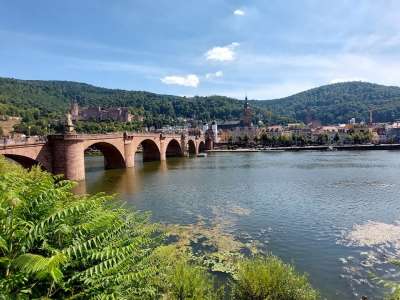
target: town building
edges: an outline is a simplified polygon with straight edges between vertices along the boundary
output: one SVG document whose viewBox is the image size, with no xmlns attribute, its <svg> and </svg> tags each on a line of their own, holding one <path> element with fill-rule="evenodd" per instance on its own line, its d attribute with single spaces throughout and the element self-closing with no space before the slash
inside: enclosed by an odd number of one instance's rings
<svg viewBox="0 0 400 300">
<path fill-rule="evenodd" d="M 386 126 L 387 140 L 392 143 L 400 143 L 400 121 L 396 121 L 391 124 Z"/>
<path fill-rule="evenodd" d="M 385 124 L 381 124 L 377 123 L 379 124 L 371 124 L 372 134 L 371 142 L 375 144 L 380 144 L 387 143 L 388 141 L 387 132 L 387 128 L 386 130 L 387 125 Z"/>
<path fill-rule="evenodd" d="M 247 96 L 246 96 L 244 101 L 243 110 L 241 115 L 240 120 L 234 121 L 236 120 L 227 121 L 218 123 L 218 143 L 241 143 L 244 141 L 253 141 L 258 137 L 259 133 L 258 127 L 253 126 L 252 120 L 253 116 L 252 110 L 249 104 Z"/>
<path fill-rule="evenodd" d="M 268 126 L 266 129 L 266 134 L 272 137 L 278 137 L 282 135 L 284 131 L 284 127 L 281 125 L 275 125 L 271 126 Z"/>
</svg>

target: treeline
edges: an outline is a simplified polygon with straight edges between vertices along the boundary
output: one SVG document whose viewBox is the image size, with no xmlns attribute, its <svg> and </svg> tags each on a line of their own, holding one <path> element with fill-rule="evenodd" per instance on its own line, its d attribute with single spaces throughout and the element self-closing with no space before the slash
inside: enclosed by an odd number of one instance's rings
<svg viewBox="0 0 400 300">
<path fill-rule="evenodd" d="M 347 123 L 351 118 L 355 117 L 358 122 L 363 120 L 368 122 L 369 118 L 369 110 L 373 110 L 373 122 L 390 122 L 400 119 L 400 87 L 386 86 L 363 82 L 347 82 L 323 86 L 280 99 L 253 102 L 253 104 L 271 111 L 275 114 L 297 120 L 306 123 L 313 121 L 318 121 L 324 124 L 330 124 Z"/>
<path fill-rule="evenodd" d="M 254 148 L 255 147 L 278 147 L 299 146 L 344 145 L 351 145 L 368 144 L 372 143 L 372 135 L 368 132 L 353 132 L 340 136 L 337 132 L 333 137 L 325 133 L 318 135 L 317 138 L 312 138 L 305 135 L 298 134 L 286 135 L 280 135 L 278 136 L 269 134 L 265 132 L 258 136 L 251 138 L 247 135 L 237 137 L 235 141 L 231 136 L 228 140 L 227 146 L 234 148 L 238 146 Z M 389 140 L 388 143 L 394 143 L 394 140 Z"/>
</svg>

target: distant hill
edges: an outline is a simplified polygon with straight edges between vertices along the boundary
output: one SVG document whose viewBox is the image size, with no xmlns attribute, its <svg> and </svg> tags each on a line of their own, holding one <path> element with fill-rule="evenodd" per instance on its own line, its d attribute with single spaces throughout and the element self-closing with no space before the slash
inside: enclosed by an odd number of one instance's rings
<svg viewBox="0 0 400 300">
<path fill-rule="evenodd" d="M 35 128 L 35 132 L 42 132 L 49 123 L 54 123 L 62 117 L 68 109 L 71 100 L 77 98 L 80 106 L 98 105 L 103 107 L 120 106 L 130 107 L 131 110 L 145 117 L 144 125 L 160 127 L 165 124 L 177 124 L 180 118 L 195 118 L 202 121 L 239 119 L 243 106 L 243 101 L 223 96 L 195 97 L 182 97 L 170 95 L 163 95 L 142 91 L 131 91 L 103 88 L 83 83 L 64 81 L 50 81 L 20 80 L 0 77 L 0 115 L 22 116 L 22 122 L 20 126 L 25 132 L 28 125 Z M 384 122 L 400 119 L 400 88 L 362 82 L 347 82 L 323 86 L 299 93 L 285 98 L 272 100 L 254 100 L 250 102 L 254 112 L 254 121 L 262 120 L 271 123 L 284 123 L 298 121 L 307 123 L 313 120 L 317 120 L 324 124 L 343 123 L 354 117 L 358 120 L 368 120 L 368 110 L 373 109 L 374 121 Z"/>
<path fill-rule="evenodd" d="M 393 86 L 387 86 L 363 82 L 345 82 L 327 85 L 312 89 L 284 98 L 272 100 L 256 101 L 251 104 L 264 109 L 270 110 L 275 114 L 298 120 L 306 123 L 313 120 L 317 120 L 324 124 L 346 123 L 349 119 L 354 117 L 359 121 L 363 120 L 368 121 L 369 117 L 369 109 L 373 109 L 373 122 L 383 122 L 392 121 L 400 119 L 400 88 Z"/>
</svg>

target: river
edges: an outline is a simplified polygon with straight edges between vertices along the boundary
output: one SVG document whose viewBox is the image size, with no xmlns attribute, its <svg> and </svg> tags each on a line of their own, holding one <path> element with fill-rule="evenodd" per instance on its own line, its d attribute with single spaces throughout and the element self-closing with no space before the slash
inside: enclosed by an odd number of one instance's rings
<svg viewBox="0 0 400 300">
<path fill-rule="evenodd" d="M 312 283 L 326 299 L 359 299 L 361 295 L 367 295 L 371 299 L 381 298 L 383 290 L 370 276 L 374 274 L 390 279 L 398 279 L 397 269 L 387 262 L 390 257 L 399 257 L 400 241 L 400 228 L 398 224 L 400 208 L 400 152 L 394 151 L 333 152 L 216 153 L 204 158 L 175 158 L 163 163 L 158 162 L 142 163 L 140 155 L 136 155 L 136 168 L 121 170 L 103 170 L 102 157 L 86 157 L 86 180 L 78 187 L 81 192 L 99 192 L 116 193 L 131 207 L 152 213 L 152 221 L 179 224 L 193 224 L 202 219 L 208 224 L 220 223 L 225 231 L 242 240 L 258 241 L 264 249 L 295 265 L 298 270 L 309 274 Z"/>
</svg>

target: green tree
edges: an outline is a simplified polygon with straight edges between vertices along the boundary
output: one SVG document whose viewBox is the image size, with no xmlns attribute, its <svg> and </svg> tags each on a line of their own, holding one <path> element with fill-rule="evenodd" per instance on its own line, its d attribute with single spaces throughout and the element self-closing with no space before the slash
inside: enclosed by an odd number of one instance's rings
<svg viewBox="0 0 400 300">
<path fill-rule="evenodd" d="M 271 141 L 267 133 L 263 132 L 261 136 L 261 141 L 262 145 L 267 146 L 265 145 L 269 145 Z"/>
<path fill-rule="evenodd" d="M 242 139 L 244 145 L 247 146 L 249 142 L 249 138 L 247 134 L 246 133 Z"/>
<path fill-rule="evenodd" d="M 317 143 L 320 145 L 325 145 L 327 144 L 329 139 L 327 134 L 323 133 L 323 134 L 318 135 L 317 139 Z"/>
<path fill-rule="evenodd" d="M 340 137 L 338 133 L 336 133 L 333 138 L 333 140 L 336 144 L 340 141 Z"/>
<path fill-rule="evenodd" d="M 291 141 L 292 141 L 291 137 L 285 135 L 281 135 L 277 138 L 277 142 L 278 142 L 280 146 L 289 146 L 291 145 Z"/>
<path fill-rule="evenodd" d="M 262 140 L 257 136 L 255 136 L 253 140 L 256 145 L 260 144 L 260 140 Z"/>
<path fill-rule="evenodd" d="M 275 137 L 277 136 L 272 136 L 271 142 L 272 146 L 276 146 L 278 144 L 279 138 Z"/>
</svg>

